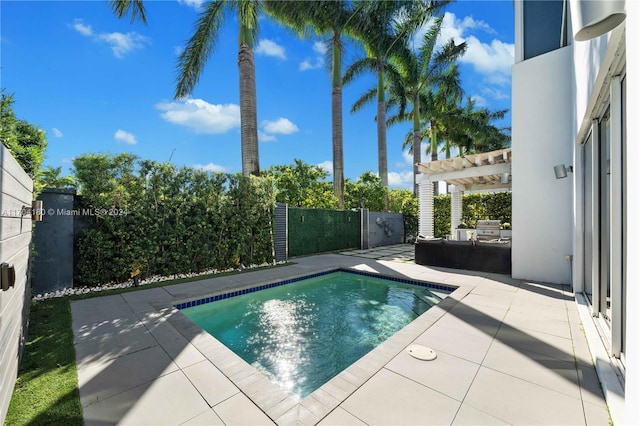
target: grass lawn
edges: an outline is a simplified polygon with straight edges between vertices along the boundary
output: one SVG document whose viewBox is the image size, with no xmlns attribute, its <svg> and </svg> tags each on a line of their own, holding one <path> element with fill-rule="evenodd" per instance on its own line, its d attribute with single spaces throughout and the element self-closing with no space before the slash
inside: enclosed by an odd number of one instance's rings
<svg viewBox="0 0 640 426">
<path fill-rule="evenodd" d="M 25 345 L 16 383 L 6 418 L 6 425 L 83 425 L 83 418 L 78 389 L 70 305 L 71 301 L 153 288 L 185 282 L 190 282 L 275 267 L 269 267 L 238 271 L 160 282 L 137 287 L 132 287 L 45 300 L 31 303 L 30 322 L 27 341 Z M 282 263 L 276 267 L 287 265 Z"/>
<path fill-rule="evenodd" d="M 29 334 L 25 347 L 16 383 L 6 419 L 6 425 L 50 425 L 54 424 L 75 425 L 83 425 L 83 419 L 79 396 L 71 320 L 70 302 L 67 297 L 31 303 Z"/>
</svg>

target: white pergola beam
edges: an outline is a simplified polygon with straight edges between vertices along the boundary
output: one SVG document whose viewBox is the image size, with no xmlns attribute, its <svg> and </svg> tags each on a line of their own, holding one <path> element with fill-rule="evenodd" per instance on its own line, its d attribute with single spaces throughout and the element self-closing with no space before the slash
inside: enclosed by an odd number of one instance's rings
<svg viewBox="0 0 640 426">
<path fill-rule="evenodd" d="M 498 175 L 511 171 L 511 163 L 500 163 L 498 164 L 494 164 L 476 167 L 466 168 L 462 170 L 450 171 L 443 173 L 437 173 L 425 175 L 426 180 L 431 182 L 436 181 L 444 181 L 468 178 L 476 178 L 481 176 Z"/>
<path fill-rule="evenodd" d="M 464 191 L 483 190 L 490 190 L 507 189 L 511 189 L 511 183 L 503 184 L 499 182 L 494 183 L 482 184 L 469 184 L 464 186 Z"/>
</svg>

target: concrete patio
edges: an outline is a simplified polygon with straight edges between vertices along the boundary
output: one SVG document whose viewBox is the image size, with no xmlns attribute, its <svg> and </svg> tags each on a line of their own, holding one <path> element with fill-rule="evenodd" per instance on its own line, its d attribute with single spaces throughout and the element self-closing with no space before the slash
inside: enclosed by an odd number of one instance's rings
<svg viewBox="0 0 640 426">
<path fill-rule="evenodd" d="M 568 287 L 514 280 L 507 276 L 418 266 L 411 261 L 413 246 L 403 245 L 340 254 L 330 254 L 294 259 L 295 264 L 271 269 L 73 302 L 72 307 L 74 338 L 81 401 L 86 425 L 125 424 L 321 424 L 325 425 L 402 424 L 516 424 L 609 425 L 608 412 L 582 328 L 578 307 Z M 201 330 L 172 306 L 177 303 L 339 267 L 354 268 L 371 272 L 457 286 L 456 292 L 300 402 L 286 394 L 211 336 Z M 435 361 L 417 361 L 403 350 L 413 342 L 432 347 L 438 355 Z"/>
</svg>

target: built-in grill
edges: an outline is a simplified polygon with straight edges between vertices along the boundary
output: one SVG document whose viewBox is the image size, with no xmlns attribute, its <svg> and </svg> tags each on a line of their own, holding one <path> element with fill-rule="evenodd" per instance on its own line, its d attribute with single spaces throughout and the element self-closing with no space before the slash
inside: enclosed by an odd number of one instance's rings
<svg viewBox="0 0 640 426">
<path fill-rule="evenodd" d="M 476 226 L 476 233 L 478 241 L 492 241 L 500 239 L 500 220 L 478 220 Z"/>
</svg>

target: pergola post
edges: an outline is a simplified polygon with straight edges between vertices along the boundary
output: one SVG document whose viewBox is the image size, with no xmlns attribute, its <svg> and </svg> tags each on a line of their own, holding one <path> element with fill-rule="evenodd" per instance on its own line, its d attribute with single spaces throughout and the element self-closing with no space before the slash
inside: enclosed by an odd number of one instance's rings
<svg viewBox="0 0 640 426">
<path fill-rule="evenodd" d="M 454 185 L 450 185 L 451 201 L 451 216 L 450 220 L 451 224 L 451 239 L 458 240 L 457 229 L 461 222 L 462 216 L 463 205 L 462 196 L 462 192 L 459 188 Z"/>
<path fill-rule="evenodd" d="M 419 179 L 419 224 L 418 235 L 425 237 L 434 237 L 434 213 L 433 190 L 433 182 L 426 180 Z M 423 176 L 420 174 L 419 178 Z"/>
</svg>

